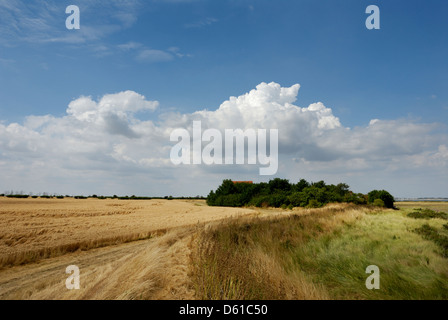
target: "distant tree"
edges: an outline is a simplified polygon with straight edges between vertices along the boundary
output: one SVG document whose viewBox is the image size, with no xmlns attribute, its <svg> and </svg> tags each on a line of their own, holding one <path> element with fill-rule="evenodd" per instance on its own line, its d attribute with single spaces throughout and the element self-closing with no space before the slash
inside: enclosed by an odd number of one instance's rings
<svg viewBox="0 0 448 320">
<path fill-rule="evenodd" d="M 291 190 L 291 186 L 289 182 L 289 180 L 285 179 L 276 178 L 274 179 L 269 181 L 268 185 L 269 185 L 270 192 L 273 193 L 279 191 L 289 191 Z"/>
<path fill-rule="evenodd" d="M 233 181 L 229 179 L 225 179 L 216 191 L 216 194 L 221 195 L 228 195 L 236 192 L 237 190 L 237 188 Z"/>
<path fill-rule="evenodd" d="M 343 183 L 338 183 L 340 184 L 336 185 L 335 191 L 342 197 L 348 192 L 349 192 L 349 186 L 347 184 Z"/>
<path fill-rule="evenodd" d="M 317 188 L 324 188 L 326 186 L 325 182 L 321 180 L 321 181 L 316 182 L 311 184 L 311 186 L 313 186 Z"/>
<path fill-rule="evenodd" d="M 385 207 L 389 208 L 393 208 L 394 206 L 394 198 L 390 193 L 385 190 L 373 190 L 368 193 L 368 203 L 373 204 L 376 199 L 381 199 L 384 203 Z"/>
<path fill-rule="evenodd" d="M 293 185 L 293 190 L 299 192 L 303 190 L 305 188 L 310 186 L 310 183 L 305 180 L 306 179 L 301 179 L 297 184 Z"/>
</svg>

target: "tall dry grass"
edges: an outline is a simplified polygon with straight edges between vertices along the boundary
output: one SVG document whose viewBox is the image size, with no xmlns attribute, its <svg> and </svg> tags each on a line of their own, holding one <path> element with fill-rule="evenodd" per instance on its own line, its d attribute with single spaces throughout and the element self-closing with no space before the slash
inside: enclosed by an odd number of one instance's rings
<svg viewBox="0 0 448 320">
<path fill-rule="evenodd" d="M 429 221 L 408 217 L 406 211 L 362 207 L 340 204 L 317 209 L 302 210 L 283 216 L 248 219 L 231 219 L 202 232 L 195 241 L 196 249 L 192 252 L 193 262 L 193 280 L 198 299 L 410 299 L 448 299 L 448 264 L 439 242 L 445 232 L 443 219 L 434 218 Z M 365 285 L 366 269 L 368 265 L 377 265 L 381 271 L 381 290 L 368 290 Z M 431 231 L 431 237 L 423 237 L 415 230 L 421 230 L 423 224 L 431 224 L 426 229 Z"/>
<path fill-rule="evenodd" d="M 193 268 L 193 277 L 199 299 L 250 299 L 330 299 L 324 286 L 313 282 L 306 274 L 297 269 L 287 269 L 291 264 L 292 257 L 288 254 L 292 249 L 302 246 L 310 240 L 331 232 L 342 225 L 350 223 L 362 217 L 367 212 L 373 209 L 361 209 L 350 205 L 340 204 L 334 204 L 323 208 L 302 210 L 297 213 L 286 216 L 267 217 L 247 219 L 243 218 L 224 221 L 202 232 L 195 241 L 195 249 L 192 254 Z"/>
</svg>

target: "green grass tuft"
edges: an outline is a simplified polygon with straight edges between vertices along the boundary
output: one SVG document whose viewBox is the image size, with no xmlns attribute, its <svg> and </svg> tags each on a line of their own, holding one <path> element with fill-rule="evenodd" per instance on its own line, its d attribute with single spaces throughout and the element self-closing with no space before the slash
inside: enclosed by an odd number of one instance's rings
<svg viewBox="0 0 448 320">
<path fill-rule="evenodd" d="M 437 229 L 427 224 L 425 224 L 419 228 L 415 229 L 415 232 L 423 236 L 425 239 L 433 241 L 436 244 L 442 249 L 442 255 L 447 258 L 448 258 L 448 237 L 441 234 L 437 231 Z"/>
<path fill-rule="evenodd" d="M 441 219 L 448 220 L 448 214 L 444 212 L 437 212 L 433 210 L 427 208 L 423 209 L 419 208 L 417 209 L 413 209 L 416 210 L 408 214 L 408 217 L 411 217 L 417 219 L 432 219 L 437 218 Z"/>
</svg>

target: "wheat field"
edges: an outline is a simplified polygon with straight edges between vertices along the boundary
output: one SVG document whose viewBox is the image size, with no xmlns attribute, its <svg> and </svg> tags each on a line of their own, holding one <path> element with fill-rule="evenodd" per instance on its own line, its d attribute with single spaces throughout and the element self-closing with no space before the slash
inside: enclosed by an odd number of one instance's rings
<svg viewBox="0 0 448 320">
<path fill-rule="evenodd" d="M 193 297 L 192 285 L 188 284 L 189 255 L 191 236 L 205 224 L 228 218 L 255 214 L 254 210 L 239 208 L 210 208 L 201 200 L 129 200 L 107 199 L 13 199 L 0 197 L 0 299 L 173 299 Z M 70 265 L 77 265 L 81 271 L 81 290 L 67 290 L 65 283 L 67 276 L 64 269 Z"/>
<path fill-rule="evenodd" d="M 204 201 L 157 200 L 77 199 L 70 198 L 58 199 L 13 199 L 0 197 L 0 267 L 24 264 L 44 258 L 52 257 L 79 250 L 84 250 L 149 238 L 165 233 L 168 229 L 221 219 L 236 215 L 252 213 L 250 209 L 232 208 L 211 208 L 206 206 Z"/>
</svg>

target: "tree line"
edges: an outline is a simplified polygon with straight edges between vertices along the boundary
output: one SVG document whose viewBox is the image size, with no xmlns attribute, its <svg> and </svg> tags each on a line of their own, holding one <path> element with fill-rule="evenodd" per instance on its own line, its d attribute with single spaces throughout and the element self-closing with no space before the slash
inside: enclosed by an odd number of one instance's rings
<svg viewBox="0 0 448 320">
<path fill-rule="evenodd" d="M 335 184 L 327 184 L 323 181 L 315 182 L 309 182 L 304 179 L 302 179 L 296 183 L 291 183 L 286 179 L 276 178 L 268 182 L 252 183 L 235 183 L 229 179 L 225 179 L 219 187 L 214 192 L 212 189 L 207 197 L 207 204 L 211 206 L 220 206 L 239 207 L 243 206 L 292 208 L 295 207 L 320 207 L 328 203 L 335 202 L 342 202 L 353 203 L 362 205 L 369 204 L 390 208 L 394 208 L 394 197 L 388 192 L 384 190 L 373 190 L 367 194 L 355 193 L 350 190 L 348 185 L 344 183 Z"/>
<path fill-rule="evenodd" d="M 15 198 L 36 198 L 55 199 L 53 198 L 62 199 L 66 198 L 83 199 L 87 199 L 91 198 L 98 199 L 108 199 L 131 200 L 159 200 L 163 199 L 168 200 L 196 200 L 200 199 L 202 200 L 206 199 L 205 197 L 198 195 L 194 197 L 190 196 L 167 196 L 161 197 L 139 196 L 131 195 L 133 196 L 119 196 L 115 195 L 111 196 L 99 196 L 94 194 L 87 196 L 80 195 L 76 196 L 66 195 L 65 196 L 61 195 L 37 195 L 17 194 L 13 193 L 9 194 L 3 194 L 5 193 L 1 194 L 0 193 L 0 197 Z"/>
</svg>

